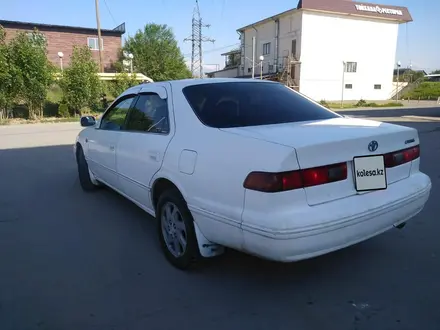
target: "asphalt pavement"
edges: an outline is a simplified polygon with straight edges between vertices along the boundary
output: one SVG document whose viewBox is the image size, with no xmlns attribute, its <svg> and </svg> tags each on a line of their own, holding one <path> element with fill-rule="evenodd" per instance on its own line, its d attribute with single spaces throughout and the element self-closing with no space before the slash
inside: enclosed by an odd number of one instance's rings
<svg viewBox="0 0 440 330">
<path fill-rule="evenodd" d="M 232 251 L 219 258 L 210 260 L 193 272 L 180 272 L 166 262 L 159 248 L 154 221 L 140 209 L 117 194 L 106 189 L 93 193 L 84 193 L 79 186 L 72 146 L 80 127 L 78 123 L 10 126 L 0 127 L 0 330 L 142 330 L 183 329 L 325 330 L 436 330 L 440 329 L 440 242 L 439 193 L 440 108 L 425 109 L 365 110 L 344 111 L 345 115 L 376 118 L 417 128 L 420 133 L 422 158 L 421 169 L 431 177 L 434 186 L 426 208 L 402 230 L 394 229 L 373 239 L 343 250 L 310 260 L 289 264 L 273 263 Z"/>
</svg>

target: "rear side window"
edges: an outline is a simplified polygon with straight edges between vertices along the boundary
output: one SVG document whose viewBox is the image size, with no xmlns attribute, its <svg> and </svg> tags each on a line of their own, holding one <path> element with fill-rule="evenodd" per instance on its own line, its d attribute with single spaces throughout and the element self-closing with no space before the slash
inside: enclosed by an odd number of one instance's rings
<svg viewBox="0 0 440 330">
<path fill-rule="evenodd" d="M 207 126 L 218 128 L 224 128 L 254 126 L 286 123 L 336 118 L 340 116 L 311 101 L 281 84 L 271 83 L 241 82 L 229 82 L 225 83 L 213 83 L 194 85 L 183 88 L 183 92 L 188 102 L 200 120 Z"/>
<path fill-rule="evenodd" d="M 126 130 L 128 131 L 145 132 L 167 134 L 169 131 L 168 110 L 167 101 L 162 99 L 156 93 L 150 93 L 148 94 L 141 94 L 137 100 L 135 106 L 132 108 L 128 118 Z"/>
</svg>

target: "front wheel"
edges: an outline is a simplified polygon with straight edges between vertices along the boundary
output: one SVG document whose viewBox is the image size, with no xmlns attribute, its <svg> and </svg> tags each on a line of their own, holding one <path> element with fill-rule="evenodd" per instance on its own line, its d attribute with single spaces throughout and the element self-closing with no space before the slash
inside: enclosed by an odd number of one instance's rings
<svg viewBox="0 0 440 330">
<path fill-rule="evenodd" d="M 84 154 L 83 150 L 81 146 L 78 146 L 77 153 L 77 160 L 78 172 L 80 184 L 83 190 L 88 192 L 96 190 L 99 186 L 99 184 L 92 179 L 88 165 L 86 160 Z"/>
<path fill-rule="evenodd" d="M 194 229 L 193 218 L 184 200 L 179 191 L 174 188 L 163 193 L 160 197 L 158 203 L 156 216 L 158 221 L 158 233 L 162 249 L 168 261 L 174 266 L 179 269 L 184 270 L 188 268 L 201 258 L 198 248 L 196 235 Z"/>
</svg>

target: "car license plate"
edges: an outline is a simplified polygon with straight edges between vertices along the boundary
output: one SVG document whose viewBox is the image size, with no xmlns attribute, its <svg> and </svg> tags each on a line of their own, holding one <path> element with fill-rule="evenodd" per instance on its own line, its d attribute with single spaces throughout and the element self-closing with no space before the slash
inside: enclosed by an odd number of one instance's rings
<svg viewBox="0 0 440 330">
<path fill-rule="evenodd" d="M 383 190 L 387 188 L 386 171 L 384 163 L 384 158 L 382 154 L 377 156 L 365 156 L 355 157 L 353 160 L 354 167 L 355 187 L 358 192 L 362 192 L 376 190 Z"/>
</svg>

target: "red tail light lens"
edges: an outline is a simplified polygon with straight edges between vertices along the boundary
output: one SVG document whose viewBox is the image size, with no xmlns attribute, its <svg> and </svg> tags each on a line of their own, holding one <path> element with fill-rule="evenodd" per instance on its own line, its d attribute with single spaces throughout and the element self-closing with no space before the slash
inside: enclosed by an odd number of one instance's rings
<svg viewBox="0 0 440 330">
<path fill-rule="evenodd" d="M 398 166 L 412 161 L 420 157 L 420 148 L 419 146 L 415 146 L 410 148 L 394 152 L 384 155 L 385 167 L 390 168 Z"/>
<path fill-rule="evenodd" d="M 340 163 L 327 166 L 294 171 L 277 173 L 259 172 L 251 172 L 246 178 L 244 182 L 244 188 L 257 191 L 272 193 L 286 191 L 319 185 L 340 181 L 347 179 L 347 163 Z"/>
</svg>

